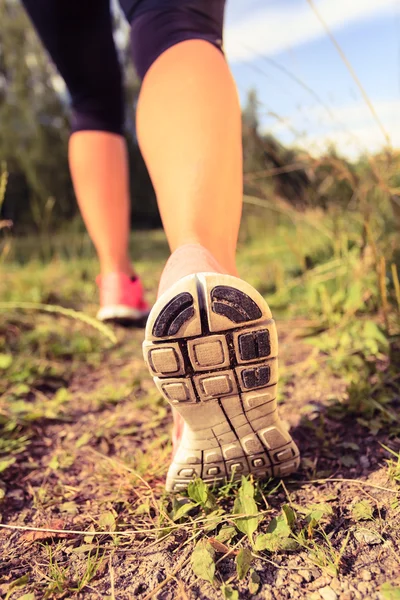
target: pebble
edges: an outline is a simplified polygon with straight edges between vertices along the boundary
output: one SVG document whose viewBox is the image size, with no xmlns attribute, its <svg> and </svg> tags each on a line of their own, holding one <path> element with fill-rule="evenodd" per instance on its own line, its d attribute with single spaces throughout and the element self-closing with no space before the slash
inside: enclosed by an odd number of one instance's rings
<svg viewBox="0 0 400 600">
<path fill-rule="evenodd" d="M 298 584 L 301 584 L 304 580 L 304 579 L 299 573 L 295 573 L 290 576 L 290 577 L 292 581 Z"/>
<path fill-rule="evenodd" d="M 295 568 L 298 566 L 300 561 L 298 557 L 297 557 L 290 559 L 287 563 L 287 567 L 290 569 Z"/>
<path fill-rule="evenodd" d="M 311 591 L 318 590 L 324 587 L 324 586 L 328 586 L 330 584 L 331 578 L 326 576 L 320 576 L 311 583 L 308 587 L 308 589 L 313 590 Z"/>
<path fill-rule="evenodd" d="M 334 577 L 336 578 L 333 578 L 330 584 L 331 588 L 338 593 L 339 592 L 342 590 L 342 585 L 338 578 Z"/>
<path fill-rule="evenodd" d="M 286 574 L 281 571 L 278 571 L 278 573 L 276 577 L 275 584 L 276 587 L 282 587 L 285 583 L 285 579 L 286 579 L 285 575 Z"/>
<path fill-rule="evenodd" d="M 368 583 L 364 582 L 360 582 L 357 587 L 357 590 L 365 597 L 366 594 L 370 591 L 371 587 Z"/>
<path fill-rule="evenodd" d="M 339 596 L 339 600 L 352 600 L 353 596 L 352 592 L 348 591 L 345 591 Z"/>
<path fill-rule="evenodd" d="M 336 600 L 338 596 L 337 595 L 335 591 L 329 586 L 326 586 L 326 587 L 319 589 L 319 593 L 323 600 Z"/>
<path fill-rule="evenodd" d="M 364 569 L 362 571 L 361 569 L 360 575 L 364 582 L 365 581 L 371 581 L 372 577 L 370 570 Z"/>
<path fill-rule="evenodd" d="M 302 577 L 304 581 L 309 582 L 312 580 L 313 576 L 310 570 L 299 570 L 298 574 Z"/>
<path fill-rule="evenodd" d="M 318 591 L 315 591 L 308 595 L 308 600 L 321 600 L 321 597 Z"/>
<path fill-rule="evenodd" d="M 381 544 L 383 540 L 382 539 L 378 534 L 372 531 L 368 531 L 364 529 L 365 530 L 359 530 L 355 531 L 354 536 L 358 542 L 363 543 L 367 543 L 365 544 L 372 545 Z"/>
<path fill-rule="evenodd" d="M 361 456 L 359 459 L 359 461 L 363 469 L 368 469 L 370 466 L 370 462 L 367 456 Z"/>
<path fill-rule="evenodd" d="M 321 571 L 319 569 L 315 568 L 314 568 L 310 571 L 314 580 L 320 577 L 321 575 Z"/>
</svg>

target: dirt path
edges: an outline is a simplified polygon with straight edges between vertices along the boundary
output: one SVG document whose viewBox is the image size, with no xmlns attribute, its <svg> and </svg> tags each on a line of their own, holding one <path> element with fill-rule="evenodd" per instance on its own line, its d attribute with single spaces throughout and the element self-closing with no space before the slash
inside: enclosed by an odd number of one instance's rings
<svg viewBox="0 0 400 600">
<path fill-rule="evenodd" d="M 58 534 L 3 529 L 0 533 L 0 597 L 25 600 L 48 598 L 127 599 L 222 599 L 222 591 L 194 576 L 190 560 L 195 543 L 201 535 L 216 536 L 216 531 L 205 532 L 184 519 L 180 528 L 173 529 L 160 539 L 160 530 L 166 527 L 161 515 L 169 503 L 163 496 L 162 487 L 168 464 L 170 413 L 153 388 L 140 357 L 141 332 L 120 330 L 118 347 L 108 351 L 93 351 L 93 361 L 82 365 L 61 381 L 44 375 L 41 390 L 44 414 L 25 427 L 31 437 L 27 447 L 4 473 L 4 498 L 1 506 L 2 524 L 77 531 L 137 531 L 126 536 Z M 282 322 L 279 326 L 284 388 L 281 409 L 301 450 L 303 459 L 300 473 L 274 491 L 277 481 L 264 487 L 259 507 L 272 511 L 258 528 L 263 532 L 271 518 L 280 513 L 283 504 L 290 504 L 302 524 L 315 504 L 326 507 L 317 525 L 308 522 L 308 528 L 319 528 L 314 539 L 311 531 L 307 547 L 261 554 L 252 564 L 261 582 L 250 591 L 248 578 L 232 580 L 232 587 L 239 592 L 239 598 L 274 599 L 297 598 L 336 600 L 395 598 L 388 585 L 398 586 L 399 567 L 400 513 L 395 484 L 390 478 L 383 445 L 394 446 L 385 432 L 372 432 L 345 408 L 348 396 L 344 382 L 324 369 L 324 364 L 313 363 L 312 348 L 295 336 L 302 322 Z M 235 552 L 218 563 L 219 581 L 235 576 Z M 217 500 L 228 516 L 232 511 L 235 489 L 227 489 Z M 58 418 L 44 412 L 51 409 L 57 389 L 66 387 L 68 396 L 57 400 Z M 236 535 L 229 543 L 233 548 L 242 538 Z M 353 509 L 355 505 L 366 507 L 365 513 Z"/>
</svg>

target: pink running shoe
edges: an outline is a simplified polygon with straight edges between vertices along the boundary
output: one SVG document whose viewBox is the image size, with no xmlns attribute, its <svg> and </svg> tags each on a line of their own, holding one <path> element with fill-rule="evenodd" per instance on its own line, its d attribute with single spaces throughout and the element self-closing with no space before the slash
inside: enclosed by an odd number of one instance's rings
<svg viewBox="0 0 400 600">
<path fill-rule="evenodd" d="M 144 325 L 150 310 L 150 308 L 144 298 L 143 286 L 139 278 L 131 278 L 123 273 L 115 272 L 104 276 L 98 276 L 96 282 L 100 291 L 100 303 L 101 307 L 97 314 L 97 318 L 102 321 L 112 321 L 128 325 Z"/>
</svg>

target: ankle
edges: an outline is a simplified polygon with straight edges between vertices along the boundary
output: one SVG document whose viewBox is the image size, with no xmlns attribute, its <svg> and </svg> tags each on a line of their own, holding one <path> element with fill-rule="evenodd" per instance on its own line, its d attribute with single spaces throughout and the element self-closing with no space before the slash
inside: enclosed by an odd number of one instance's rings
<svg viewBox="0 0 400 600">
<path fill-rule="evenodd" d="M 186 276 L 201 272 L 211 272 L 225 274 L 229 274 L 227 270 L 217 260 L 209 250 L 198 243 L 187 243 L 180 246 L 173 251 L 164 268 L 160 281 L 158 295 L 159 296 L 180 279 Z"/>
<path fill-rule="evenodd" d="M 129 259 L 111 261 L 109 260 L 100 260 L 100 272 L 103 277 L 112 273 L 122 273 L 128 276 L 128 277 L 132 277 L 136 275 L 135 271 L 130 263 Z"/>
<path fill-rule="evenodd" d="M 212 243 L 210 240 L 198 239 L 196 235 L 191 237 L 178 245 L 173 246 L 172 254 L 182 251 L 199 251 L 207 253 L 217 264 L 220 271 L 237 277 L 236 256 L 236 247 L 232 249 L 232 244 L 225 243 L 222 246 L 220 242 L 216 243 Z"/>
</svg>

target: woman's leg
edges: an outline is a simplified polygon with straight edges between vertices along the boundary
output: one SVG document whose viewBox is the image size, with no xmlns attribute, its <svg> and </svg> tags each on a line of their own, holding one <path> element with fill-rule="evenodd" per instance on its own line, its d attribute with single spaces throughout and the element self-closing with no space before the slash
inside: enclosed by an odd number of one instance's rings
<svg viewBox="0 0 400 600">
<path fill-rule="evenodd" d="M 235 254 L 242 207 L 242 170 L 241 117 L 237 92 L 227 64 L 221 51 L 206 41 L 195 39 L 178 43 L 164 52 L 150 68 L 144 79 L 138 107 L 137 124 L 139 142 L 155 188 L 164 226 L 172 253 L 187 244 L 191 244 L 169 268 L 164 278 L 162 289 L 171 284 L 173 280 L 193 272 L 204 270 L 219 270 L 218 266 L 211 264 L 207 254 L 192 244 L 199 244 L 209 252 L 225 273 L 236 274 Z"/>
<path fill-rule="evenodd" d="M 132 50 L 134 62 L 143 81 L 137 112 L 137 130 L 139 143 L 154 185 L 164 226 L 172 253 L 184 245 L 191 244 L 176 259 L 172 258 L 161 281 L 160 293 L 182 275 L 207 268 L 236 274 L 235 254 L 242 207 L 242 170 L 241 115 L 236 87 L 221 49 L 224 6 L 224 0 L 180 0 L 160 4 L 160 8 L 144 12 L 148 3 L 144 0 L 136 4 L 134 15 L 128 10 L 133 0 L 120 0 L 132 27 Z"/>
<path fill-rule="evenodd" d="M 69 148 L 69 162 L 76 195 L 83 218 L 98 254 L 102 276 L 116 271 L 131 276 L 132 270 L 128 255 L 129 217 L 130 207 L 126 146 L 123 134 L 124 111 L 121 72 L 113 39 L 109 0 L 23 0 L 28 13 L 51 57 L 65 81 L 70 94 L 73 113 L 72 132 Z"/>
<path fill-rule="evenodd" d="M 144 355 L 157 386 L 175 410 L 175 455 L 167 477 L 167 489 L 177 491 L 186 487 L 195 474 L 210 482 L 252 472 L 256 477 L 284 476 L 298 467 L 298 451 L 276 413 L 277 353 L 276 329 L 269 308 L 254 288 L 236 277 L 235 255 L 242 203 L 242 167 L 241 118 L 237 92 L 228 67 L 221 52 L 223 0 L 177 0 L 160 4 L 160 9 L 144 12 L 132 20 L 133 55 L 140 74 L 144 76 L 137 114 L 138 139 L 155 188 L 162 218 L 172 253 L 160 282 L 160 294 L 147 322 Z"/>
</svg>

